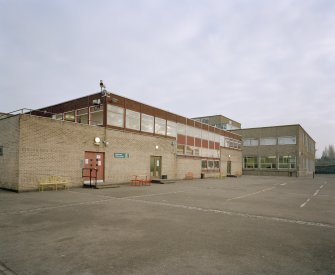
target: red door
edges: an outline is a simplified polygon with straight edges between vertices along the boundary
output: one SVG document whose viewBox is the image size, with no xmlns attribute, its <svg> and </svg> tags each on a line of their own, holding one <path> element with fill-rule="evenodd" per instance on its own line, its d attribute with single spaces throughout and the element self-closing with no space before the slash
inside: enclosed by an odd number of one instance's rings
<svg viewBox="0 0 335 275">
<path fill-rule="evenodd" d="M 104 153 L 98 152 L 87 152 L 86 150 L 85 154 L 84 167 L 85 168 L 95 169 L 90 173 L 92 173 L 92 177 L 97 177 L 97 182 L 103 182 L 104 180 Z M 87 180 L 89 183 L 89 175 L 90 171 L 89 169 L 85 169 L 84 175 L 85 179 L 85 183 Z"/>
</svg>

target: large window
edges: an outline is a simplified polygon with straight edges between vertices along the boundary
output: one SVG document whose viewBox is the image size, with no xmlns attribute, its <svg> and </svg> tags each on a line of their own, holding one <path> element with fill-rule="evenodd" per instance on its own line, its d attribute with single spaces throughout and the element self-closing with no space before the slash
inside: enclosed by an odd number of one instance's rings
<svg viewBox="0 0 335 275">
<path fill-rule="evenodd" d="M 279 156 L 279 169 L 295 169 L 296 167 L 296 156 Z"/>
<path fill-rule="evenodd" d="M 260 141 L 260 145 L 276 145 L 277 141 L 277 139 L 275 138 L 261 138 Z"/>
<path fill-rule="evenodd" d="M 129 110 L 127 108 L 126 113 L 126 128 L 140 131 L 140 113 L 135 111 Z"/>
<path fill-rule="evenodd" d="M 185 150 L 185 146 L 183 145 L 179 145 L 178 143 L 177 148 L 177 154 L 180 155 L 184 155 Z"/>
<path fill-rule="evenodd" d="M 82 108 L 84 109 L 77 110 L 77 122 L 79 123 L 88 124 L 89 122 L 88 108 Z"/>
<path fill-rule="evenodd" d="M 277 160 L 276 156 L 267 156 L 265 157 L 260 157 L 260 168 L 263 169 L 276 169 L 277 165 L 276 164 Z"/>
<path fill-rule="evenodd" d="M 110 105 L 107 105 L 107 124 L 113 126 L 120 127 L 124 127 L 124 109 L 121 107 L 116 106 L 112 105 L 108 104 Z"/>
<path fill-rule="evenodd" d="M 141 130 L 144 132 L 153 133 L 154 131 L 154 117 L 150 115 L 144 114 L 142 114 L 141 121 Z"/>
<path fill-rule="evenodd" d="M 99 106 L 94 106 L 90 107 L 90 124 L 93 125 L 103 125 L 103 105 L 97 105 Z"/>
<path fill-rule="evenodd" d="M 258 146 L 258 139 L 243 139 L 243 146 Z"/>
<path fill-rule="evenodd" d="M 177 135 L 177 124 L 174 122 L 168 120 L 167 123 L 167 135 L 169 136 L 176 137 Z"/>
<path fill-rule="evenodd" d="M 75 111 L 72 111 L 64 113 L 64 120 L 68 121 L 75 122 Z"/>
<path fill-rule="evenodd" d="M 247 169 L 253 169 L 258 168 L 258 158 L 254 156 L 247 156 L 249 157 L 244 157 L 244 165 L 243 167 Z"/>
<path fill-rule="evenodd" d="M 161 118 L 155 117 L 155 134 L 164 135 L 166 134 L 166 120 Z"/>
<path fill-rule="evenodd" d="M 186 125 L 181 123 L 177 123 L 177 133 L 181 135 L 186 135 Z"/>
<path fill-rule="evenodd" d="M 278 137 L 278 144 L 281 145 L 288 145 L 292 144 L 292 145 L 296 144 L 296 137 L 294 136 L 287 136 L 283 137 Z"/>
</svg>

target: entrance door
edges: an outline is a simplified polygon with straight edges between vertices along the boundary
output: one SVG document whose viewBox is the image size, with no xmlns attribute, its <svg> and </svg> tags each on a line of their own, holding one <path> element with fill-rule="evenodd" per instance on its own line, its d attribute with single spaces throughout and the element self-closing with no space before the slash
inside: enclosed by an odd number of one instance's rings
<svg viewBox="0 0 335 275">
<path fill-rule="evenodd" d="M 161 171 L 162 157 L 160 156 L 151 156 L 150 161 L 150 174 L 151 178 L 161 178 Z"/>
<path fill-rule="evenodd" d="M 231 175 L 231 161 L 227 161 L 227 175 Z"/>
<path fill-rule="evenodd" d="M 104 180 L 104 153 L 98 152 L 88 152 L 86 151 L 85 153 L 84 168 L 87 168 L 94 169 L 96 170 L 91 172 L 93 177 L 97 176 L 97 182 L 103 182 Z M 89 183 L 89 175 L 90 171 L 87 169 L 85 169 L 84 173 L 85 179 L 84 183 Z"/>
</svg>

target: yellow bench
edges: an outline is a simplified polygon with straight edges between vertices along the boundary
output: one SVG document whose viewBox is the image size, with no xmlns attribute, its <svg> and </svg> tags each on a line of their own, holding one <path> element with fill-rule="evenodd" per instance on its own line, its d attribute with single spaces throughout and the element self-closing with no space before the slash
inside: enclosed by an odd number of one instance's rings
<svg viewBox="0 0 335 275">
<path fill-rule="evenodd" d="M 44 191 L 45 188 L 51 188 L 57 191 L 60 188 L 64 189 L 68 189 L 69 188 L 68 183 L 66 180 L 60 177 L 56 176 L 50 176 L 40 180 L 39 185 L 39 191 Z"/>
</svg>

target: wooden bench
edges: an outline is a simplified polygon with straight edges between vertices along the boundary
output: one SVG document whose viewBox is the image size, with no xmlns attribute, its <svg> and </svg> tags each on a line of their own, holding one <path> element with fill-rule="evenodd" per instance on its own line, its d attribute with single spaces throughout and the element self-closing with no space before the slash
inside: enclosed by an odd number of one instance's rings
<svg viewBox="0 0 335 275">
<path fill-rule="evenodd" d="M 133 175 L 131 181 L 131 185 L 134 186 L 138 186 L 151 185 L 151 181 L 149 177 L 145 175 Z"/>
<path fill-rule="evenodd" d="M 44 191 L 45 188 L 52 188 L 52 189 L 57 191 L 60 188 L 64 189 L 68 189 L 69 187 L 69 183 L 64 179 L 60 177 L 56 176 L 50 176 L 40 180 L 39 185 L 39 191 Z"/>
</svg>

